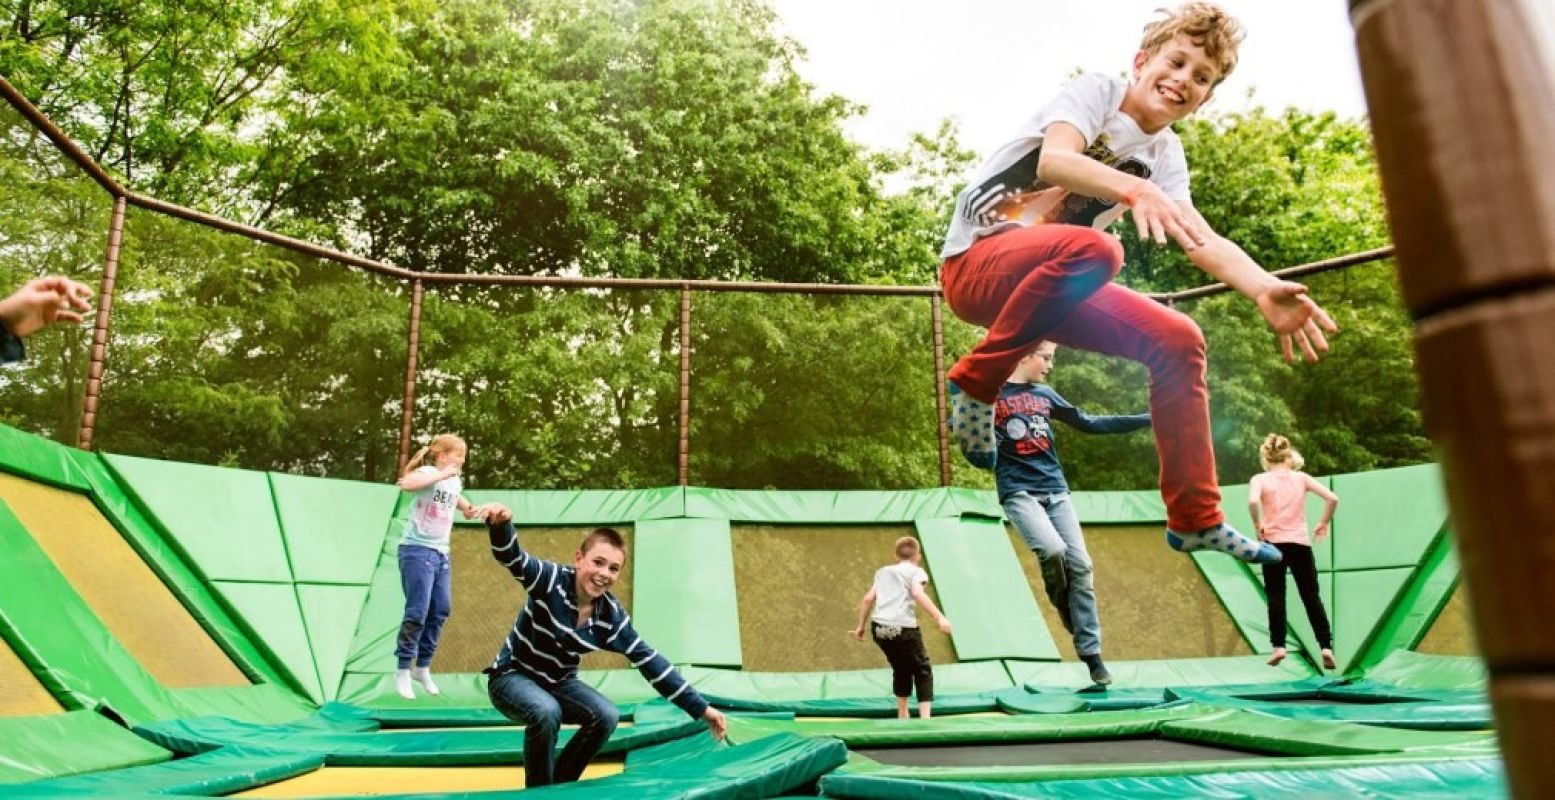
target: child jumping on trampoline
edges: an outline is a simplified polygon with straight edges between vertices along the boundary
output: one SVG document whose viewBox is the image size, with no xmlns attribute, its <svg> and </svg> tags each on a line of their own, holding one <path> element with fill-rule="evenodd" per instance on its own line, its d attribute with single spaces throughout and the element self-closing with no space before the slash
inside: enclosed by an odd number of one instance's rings
<svg viewBox="0 0 1555 800">
<path fill-rule="evenodd" d="M 1092 416 L 1076 408 L 1043 382 L 1053 368 L 1058 346 L 1045 340 L 1018 363 L 994 406 L 998 453 L 995 472 L 999 499 L 1008 517 L 1029 548 L 1037 555 L 1045 590 L 1066 630 L 1071 633 L 1076 654 L 1087 665 L 1092 682 L 1102 686 L 1110 684 L 1112 679 L 1101 658 L 1101 630 L 1093 578 L 1093 568 L 1058 455 L 1052 420 L 1056 419 L 1086 433 L 1124 433 L 1151 426 L 1151 415 Z"/>
<path fill-rule="evenodd" d="M 919 541 L 911 536 L 898 538 L 893 548 L 898 562 L 877 569 L 871 587 L 862 598 L 858 625 L 851 634 L 862 642 L 867 624 L 873 639 L 885 656 L 892 670 L 893 693 L 897 702 L 897 718 L 909 719 L 909 698 L 916 689 L 920 719 L 932 717 L 933 683 L 932 666 L 921 636 L 914 607 L 915 602 L 931 615 L 943 633 L 950 634 L 953 626 L 927 594 L 928 575 L 921 567 L 922 556 Z"/>
<path fill-rule="evenodd" d="M 1177 552 L 1216 549 L 1247 561 L 1266 563 L 1280 558 L 1278 549 L 1252 541 L 1223 522 L 1210 427 L 1204 337 L 1189 317 L 1112 281 L 1122 267 L 1122 244 L 1103 230 L 1129 211 L 1141 240 L 1161 245 L 1174 240 L 1195 265 L 1251 300 L 1280 339 L 1286 360 L 1294 360 L 1295 346 L 1312 362 L 1328 347 L 1323 331 L 1338 330 L 1330 318 L 1307 294 L 1306 286 L 1273 278 L 1236 245 L 1213 232 L 1193 205 L 1183 147 L 1170 126 L 1201 107 L 1235 66 L 1241 34 L 1239 23 L 1213 3 L 1191 2 L 1147 26 L 1128 83 L 1105 74 L 1085 74 L 1074 80 L 982 165 L 959 196 L 942 253 L 941 283 L 947 303 L 960 319 L 989 328 L 984 338 L 950 370 L 951 431 L 965 457 L 977 467 L 993 468 L 996 452 L 992 411 L 1003 381 L 1039 340 L 1142 362 L 1150 372 L 1150 400 L 1160 464 L 1160 487 L 1167 511 L 1166 542 Z"/>
<path fill-rule="evenodd" d="M 529 596 L 492 664 L 487 668 L 489 697 L 496 708 L 507 717 L 525 725 L 525 768 L 527 788 L 578 780 L 594 754 L 605 744 L 619 721 L 615 704 L 576 676 L 581 655 L 605 649 L 624 655 L 658 693 L 695 719 L 704 721 L 715 738 L 722 739 L 727 727 L 725 716 L 697 693 L 666 658 L 638 636 L 625 609 L 610 591 L 626 559 L 624 540 L 614 528 L 596 528 L 583 539 L 570 567 L 539 559 L 522 550 L 509 509 L 494 503 L 476 508 L 475 515 L 486 521 L 492 554 L 522 585 Z M 564 722 L 581 725 L 558 756 L 554 751 L 559 728 Z"/>
<path fill-rule="evenodd" d="M 409 460 L 397 484 L 402 490 L 415 494 L 398 552 L 405 607 L 396 647 L 397 668 L 394 679 L 396 691 L 406 699 L 414 699 L 413 680 L 432 696 L 440 693 L 429 671 L 442 628 L 451 612 L 450 536 L 455 507 L 471 519 L 474 507 L 462 497 L 461 471 L 467 451 L 466 444 L 459 436 L 444 433 L 436 436 Z"/>
<path fill-rule="evenodd" d="M 1262 541 L 1277 548 L 1283 557 L 1280 562 L 1264 564 L 1262 570 L 1268 605 L 1268 621 L 1273 652 L 1268 663 L 1276 666 L 1286 658 L 1286 574 L 1287 566 L 1295 581 L 1310 624 L 1321 650 L 1321 658 L 1324 669 L 1335 669 L 1330 628 L 1320 594 L 1311 541 L 1328 536 L 1330 523 L 1339 502 L 1337 495 L 1301 470 L 1305 462 L 1286 437 L 1271 432 L 1260 445 L 1260 460 L 1265 472 L 1253 477 L 1249 486 L 1249 511 L 1258 535 Z M 1305 514 L 1305 496 L 1309 491 L 1326 501 L 1321 518 L 1309 538 Z"/>
</svg>

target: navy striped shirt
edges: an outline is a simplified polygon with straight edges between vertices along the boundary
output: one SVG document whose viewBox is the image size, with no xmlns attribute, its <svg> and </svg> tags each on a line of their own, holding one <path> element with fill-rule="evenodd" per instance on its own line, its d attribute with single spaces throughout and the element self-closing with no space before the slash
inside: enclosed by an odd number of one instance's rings
<svg viewBox="0 0 1555 800">
<path fill-rule="evenodd" d="M 575 568 L 537 558 L 523 551 L 511 521 L 487 527 L 493 556 L 523 585 L 529 597 L 487 673 L 493 675 L 514 670 L 544 686 L 554 686 L 576 676 L 581 656 L 600 649 L 621 653 L 658 692 L 694 718 L 700 718 L 709 705 L 662 654 L 650 647 L 634 630 L 629 615 L 612 594 L 607 592 L 596 600 L 589 620 L 581 627 L 573 627 L 577 614 Z"/>
</svg>

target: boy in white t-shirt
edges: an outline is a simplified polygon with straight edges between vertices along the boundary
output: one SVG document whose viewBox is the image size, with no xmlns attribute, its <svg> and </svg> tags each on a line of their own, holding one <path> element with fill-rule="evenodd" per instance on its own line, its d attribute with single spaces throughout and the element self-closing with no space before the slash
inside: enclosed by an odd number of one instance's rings
<svg viewBox="0 0 1555 800">
<path fill-rule="evenodd" d="M 1147 27 L 1128 83 L 1104 74 L 1084 74 L 1072 82 L 978 169 L 959 196 L 943 250 L 941 280 L 946 302 L 961 319 L 989 328 L 985 338 L 950 370 L 951 432 L 970 463 L 991 469 L 995 460 L 992 404 L 1017 363 L 1040 341 L 1127 358 L 1146 365 L 1150 373 L 1150 404 L 1160 461 L 1160 488 L 1167 510 L 1167 544 L 1177 551 L 1217 549 L 1247 561 L 1278 562 L 1280 553 L 1224 525 L 1210 428 L 1204 336 L 1192 319 L 1112 281 L 1122 267 L 1122 244 L 1103 230 L 1129 210 L 1141 239 L 1161 245 L 1175 240 L 1194 264 L 1254 302 L 1280 340 L 1286 360 L 1294 360 L 1294 342 L 1310 362 L 1328 347 L 1322 330 L 1338 330 L 1329 316 L 1308 297 L 1306 287 L 1270 276 L 1238 246 L 1214 233 L 1192 204 L 1188 169 L 1180 141 L 1169 127 L 1201 107 L 1234 66 L 1242 33 L 1239 24 L 1214 3 L 1190 2 Z"/>
<path fill-rule="evenodd" d="M 885 655 L 892 669 L 893 693 L 897 701 L 898 719 L 908 719 L 908 699 L 916 687 L 920 718 L 930 719 L 933 694 L 932 667 L 919 631 L 914 604 L 921 606 L 935 619 L 941 631 L 949 635 L 953 627 L 924 590 L 929 577 L 921 567 L 921 551 L 918 541 L 912 537 L 902 537 L 895 542 L 897 563 L 877 569 L 872 586 L 862 599 L 858 627 L 851 632 L 856 639 L 863 641 L 866 623 L 870 624 L 873 639 Z"/>
</svg>

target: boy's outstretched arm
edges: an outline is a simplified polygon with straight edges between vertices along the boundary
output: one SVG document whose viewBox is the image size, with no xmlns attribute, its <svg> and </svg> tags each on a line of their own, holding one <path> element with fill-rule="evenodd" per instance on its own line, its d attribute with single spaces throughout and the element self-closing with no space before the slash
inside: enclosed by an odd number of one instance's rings
<svg viewBox="0 0 1555 800">
<path fill-rule="evenodd" d="M 863 640 L 870 613 L 876 601 L 876 590 L 872 587 L 863 597 L 860 606 L 859 622 L 856 628 L 852 631 L 852 635 L 859 640 Z"/>
<path fill-rule="evenodd" d="M 559 566 L 534 557 L 522 550 L 513 524 L 511 511 L 500 504 L 492 503 L 476 508 L 477 515 L 483 517 L 487 523 L 490 547 L 494 559 L 505 567 L 525 588 L 529 592 L 545 573 L 547 566 L 552 570 L 559 570 Z"/>
<path fill-rule="evenodd" d="M 1077 193 L 1111 202 L 1122 202 L 1129 206 L 1140 237 L 1165 246 L 1169 237 L 1190 253 L 1202 245 L 1209 232 L 1201 217 L 1188 214 L 1156 184 L 1113 168 L 1083 154 L 1087 144 L 1084 133 L 1068 122 L 1055 122 L 1046 128 L 1037 170 L 1039 180 Z"/>
<path fill-rule="evenodd" d="M 1271 328 L 1280 336 L 1282 352 L 1287 361 L 1295 361 L 1294 345 L 1299 345 L 1307 361 L 1316 362 L 1329 347 L 1323 331 L 1337 332 L 1338 328 L 1330 316 L 1308 296 L 1305 285 L 1279 279 L 1264 270 L 1236 244 L 1215 233 L 1191 204 L 1182 203 L 1183 212 L 1192 217 L 1207 234 L 1203 246 L 1187 251 L 1190 260 L 1203 271 L 1232 288 L 1255 303 Z"/>
<path fill-rule="evenodd" d="M 1149 413 L 1129 415 L 1094 415 L 1087 413 L 1070 403 L 1054 392 L 1053 397 L 1057 398 L 1053 404 L 1052 417 L 1082 432 L 1096 434 L 1121 433 L 1131 432 L 1151 425 L 1151 417 Z"/>
<path fill-rule="evenodd" d="M 914 583 L 911 590 L 911 594 L 917 604 L 929 612 L 936 622 L 941 632 L 948 634 L 952 632 L 952 626 L 950 621 L 937 607 L 927 593 L 922 583 Z"/>
</svg>

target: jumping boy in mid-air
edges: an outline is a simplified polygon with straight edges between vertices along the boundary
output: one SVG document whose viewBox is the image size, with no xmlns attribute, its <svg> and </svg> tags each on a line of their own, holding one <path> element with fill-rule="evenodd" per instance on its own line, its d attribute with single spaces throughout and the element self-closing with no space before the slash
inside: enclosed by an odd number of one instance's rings
<svg viewBox="0 0 1555 800">
<path fill-rule="evenodd" d="M 1210 429 L 1204 336 L 1187 316 L 1111 281 L 1122 267 L 1122 244 L 1103 230 L 1129 210 L 1141 239 L 1161 245 L 1174 240 L 1197 266 L 1253 301 L 1281 341 L 1286 360 L 1293 360 L 1295 345 L 1312 362 L 1328 347 L 1322 330 L 1338 330 L 1329 316 L 1308 297 L 1306 287 L 1270 276 L 1238 246 L 1214 233 L 1192 204 L 1184 150 L 1169 126 L 1196 111 L 1234 67 L 1241 33 L 1239 24 L 1214 3 L 1192 2 L 1147 26 L 1128 83 L 1104 74 L 1085 74 L 1074 80 L 978 169 L 958 200 L 943 250 L 941 278 L 945 299 L 960 319 L 989 328 L 985 338 L 950 371 L 951 431 L 969 462 L 990 469 L 995 459 L 992 406 L 1015 365 L 1039 341 L 1127 358 L 1145 364 L 1150 372 L 1150 406 L 1160 462 L 1160 487 L 1167 510 L 1167 544 L 1179 552 L 1213 548 L 1259 564 L 1279 560 L 1278 549 L 1247 538 L 1223 522 Z"/>
</svg>

